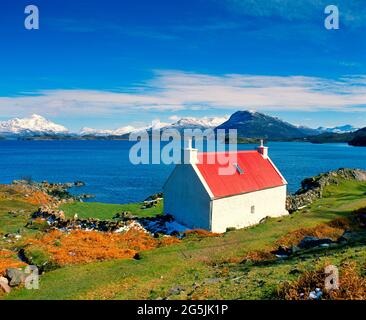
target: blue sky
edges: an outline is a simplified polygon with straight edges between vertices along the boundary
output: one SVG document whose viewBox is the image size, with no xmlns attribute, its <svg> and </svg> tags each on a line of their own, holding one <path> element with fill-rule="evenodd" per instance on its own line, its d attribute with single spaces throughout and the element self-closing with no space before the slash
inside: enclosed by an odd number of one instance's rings
<svg viewBox="0 0 366 320">
<path fill-rule="evenodd" d="M 26 0 L 4 0 L 0 7 L 0 120 L 37 113 L 75 130 L 85 126 L 97 128 L 118 128 L 129 124 L 139 126 L 157 119 L 167 123 L 174 118 L 186 116 L 199 117 L 229 115 L 238 109 L 253 109 L 278 116 L 290 122 L 316 127 L 322 125 L 330 126 L 347 123 L 366 127 L 366 7 L 363 0 L 302 0 L 187 0 L 181 1 L 143 0 L 56 0 L 48 1 Z M 29 4 L 37 5 L 40 11 L 40 30 L 25 30 L 24 25 L 24 7 Z M 340 30 L 326 30 L 324 26 L 324 8 L 330 4 L 338 5 L 340 12 Z"/>
</svg>

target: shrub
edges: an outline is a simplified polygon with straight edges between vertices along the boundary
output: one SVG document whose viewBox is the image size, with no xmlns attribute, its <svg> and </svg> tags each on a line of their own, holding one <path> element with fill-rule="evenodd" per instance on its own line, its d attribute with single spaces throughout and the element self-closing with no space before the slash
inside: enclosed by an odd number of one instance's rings
<svg viewBox="0 0 366 320">
<path fill-rule="evenodd" d="M 18 259 L 15 253 L 11 251 L 4 250 L 0 250 L 0 276 L 4 275 L 7 268 L 16 268 L 24 266 L 26 266 L 26 264 Z"/>
<path fill-rule="evenodd" d="M 86 263 L 113 259 L 134 258 L 138 252 L 169 245 L 180 242 L 177 238 L 167 236 L 157 239 L 148 233 L 139 229 L 132 228 L 124 233 L 112 233 L 93 231 L 74 230 L 69 233 L 64 233 L 55 229 L 38 239 L 31 239 L 26 242 L 25 253 L 27 258 L 38 266 L 44 265 L 48 268 L 72 264 Z"/>
<path fill-rule="evenodd" d="M 280 287 L 277 292 L 277 296 L 282 299 L 291 300 L 296 300 L 307 299 L 309 293 L 319 287 L 323 292 L 322 299 L 333 300 L 366 300 L 366 278 L 358 273 L 356 262 L 347 262 L 340 268 L 339 283 L 339 289 L 327 292 L 325 289 L 325 278 L 324 267 L 313 271 L 305 271 L 297 280 L 290 283 L 287 282 Z"/>
</svg>

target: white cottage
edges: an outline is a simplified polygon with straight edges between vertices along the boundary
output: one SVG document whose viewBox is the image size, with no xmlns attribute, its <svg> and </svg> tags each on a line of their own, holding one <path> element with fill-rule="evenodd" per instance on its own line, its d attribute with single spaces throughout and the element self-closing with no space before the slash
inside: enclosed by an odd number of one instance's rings
<svg viewBox="0 0 366 320">
<path fill-rule="evenodd" d="M 228 175 L 221 175 L 219 169 L 220 163 L 211 164 L 207 160 L 210 153 L 200 153 L 189 145 L 183 152 L 183 163 L 177 165 L 164 185 L 164 213 L 172 215 L 178 222 L 191 228 L 198 228 L 220 233 L 231 227 L 241 228 L 256 224 L 266 217 L 276 217 L 288 214 L 286 207 L 287 182 L 268 156 L 268 148 L 262 144 L 257 150 L 249 151 L 237 151 L 235 162 L 228 164 L 235 168 L 234 174 Z"/>
</svg>

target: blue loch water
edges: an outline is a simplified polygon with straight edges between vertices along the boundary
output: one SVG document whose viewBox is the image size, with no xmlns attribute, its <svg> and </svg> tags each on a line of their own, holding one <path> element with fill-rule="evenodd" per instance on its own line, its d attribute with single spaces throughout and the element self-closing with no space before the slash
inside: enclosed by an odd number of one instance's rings
<svg viewBox="0 0 366 320">
<path fill-rule="evenodd" d="M 124 203 L 140 201 L 152 194 L 161 191 L 164 183 L 173 168 L 173 165 L 132 165 L 129 160 L 129 150 L 133 143 L 128 141 L 0 141 L 0 183 L 9 183 L 13 180 L 31 176 L 33 180 L 38 181 L 46 180 L 54 182 L 66 182 L 80 180 L 86 182 L 87 186 L 73 189 L 73 193 L 88 193 L 97 195 L 93 201 L 113 203 Z M 342 167 L 359 168 L 366 169 L 366 148 L 360 147 L 352 147 L 345 144 L 323 144 L 319 145 L 307 143 L 285 142 L 273 142 L 268 144 L 270 156 L 289 183 L 289 191 L 294 192 L 299 188 L 301 180 L 307 177 Z M 239 149 L 253 149 L 255 145 L 241 145 Z"/>
</svg>

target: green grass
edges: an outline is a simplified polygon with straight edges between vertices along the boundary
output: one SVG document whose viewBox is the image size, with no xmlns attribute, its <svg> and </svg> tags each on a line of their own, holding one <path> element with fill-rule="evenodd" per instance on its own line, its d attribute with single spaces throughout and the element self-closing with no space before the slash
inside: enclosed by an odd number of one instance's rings
<svg viewBox="0 0 366 320">
<path fill-rule="evenodd" d="M 41 275 L 40 290 L 31 291 L 23 289 L 14 290 L 6 299 L 154 299 L 167 296 L 170 288 L 179 285 L 186 289 L 183 293 L 172 298 L 180 298 L 257 299 L 273 298 L 273 292 L 283 281 L 297 278 L 297 273 L 290 274 L 290 270 L 307 270 L 323 260 L 330 259 L 338 266 L 346 259 L 353 259 L 361 263 L 366 261 L 366 246 L 362 245 L 339 249 L 333 252 L 324 249 L 317 255 L 310 255 L 302 259 L 294 259 L 265 266 L 251 266 L 227 263 L 221 264 L 222 261 L 231 257 L 243 257 L 247 252 L 272 247 L 276 240 L 287 233 L 303 227 L 311 227 L 328 222 L 338 217 L 345 217 L 354 210 L 366 206 L 366 184 L 346 181 L 337 186 L 327 187 L 326 198 L 321 199 L 309 207 L 286 217 L 271 219 L 264 223 L 250 228 L 229 232 L 220 237 L 183 241 L 179 244 L 141 253 L 142 260 L 116 260 L 61 268 Z M 218 282 L 207 280 L 219 278 Z"/>
<path fill-rule="evenodd" d="M 0 233 L 14 233 L 23 228 L 27 222 L 29 218 L 29 214 L 36 209 L 35 206 L 19 201 L 0 200 Z M 15 216 L 9 213 L 11 211 L 19 211 L 24 209 L 24 213 L 19 213 Z"/>
<path fill-rule="evenodd" d="M 29 236 L 31 236 L 38 232 L 37 230 L 32 230 L 25 227 L 29 220 L 32 213 L 38 208 L 33 205 L 17 199 L 17 192 L 9 191 L 7 187 L 8 186 L 0 185 L 0 248 L 7 249 L 14 249 L 21 240 L 15 240 L 13 237 L 10 242 L 9 239 L 4 238 L 3 235 L 9 234 L 13 234 L 17 233 L 21 235 L 23 239 Z M 12 200 L 9 200 L 5 197 L 12 197 Z M 9 212 L 17 212 L 14 214 Z"/>
<path fill-rule="evenodd" d="M 64 204 L 59 208 L 64 211 L 67 218 L 72 218 L 76 213 L 79 218 L 95 218 L 103 220 L 111 220 L 116 213 L 126 211 L 130 211 L 134 215 L 140 217 L 152 217 L 162 213 L 163 211 L 163 203 L 161 202 L 155 207 L 150 208 L 146 209 L 142 209 L 143 203 L 119 204 L 109 204 L 94 202 L 76 202 L 72 203 Z"/>
</svg>

